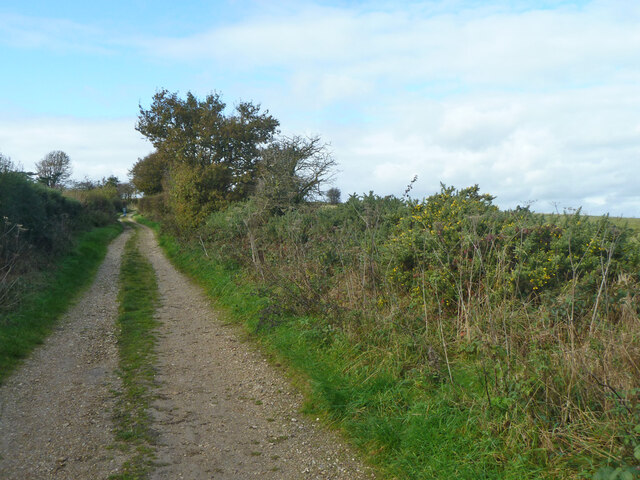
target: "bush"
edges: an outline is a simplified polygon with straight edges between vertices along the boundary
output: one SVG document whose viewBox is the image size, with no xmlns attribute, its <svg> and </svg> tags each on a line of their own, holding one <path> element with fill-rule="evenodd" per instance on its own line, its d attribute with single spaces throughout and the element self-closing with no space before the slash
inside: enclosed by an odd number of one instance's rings
<svg viewBox="0 0 640 480">
<path fill-rule="evenodd" d="M 137 200 L 137 205 L 140 213 L 153 220 L 157 221 L 166 219 L 169 214 L 166 203 L 166 194 L 162 193 L 151 195 L 147 195 Z"/>
<path fill-rule="evenodd" d="M 60 192 L 30 181 L 24 174 L 16 172 L 0 173 L 0 216 L 13 224 L 19 225 L 25 230 L 24 239 L 37 249 L 50 252 L 65 248 L 64 245 L 69 241 L 72 231 L 79 226 L 79 219 L 82 209 L 79 202 L 64 197 Z"/>
<path fill-rule="evenodd" d="M 124 206 L 124 202 L 121 198 L 116 185 L 106 183 L 101 186 L 97 185 L 87 189 L 74 189 L 65 191 L 65 196 L 75 199 L 80 202 L 83 207 L 83 220 L 87 225 L 96 226 L 104 226 L 114 222 Z"/>
<path fill-rule="evenodd" d="M 462 411 L 463 425 L 472 425 L 488 447 L 478 455 L 495 467 L 517 457 L 521 471 L 544 470 L 546 478 L 574 478 L 577 471 L 588 471 L 592 464 L 618 458 L 632 465 L 640 443 L 637 412 L 640 404 L 640 336 L 637 329 L 640 312 L 640 244 L 638 234 L 605 218 L 592 219 L 577 211 L 551 217 L 534 214 L 527 207 L 501 212 L 477 186 L 459 190 L 443 185 L 441 191 L 421 201 L 367 195 L 350 197 L 345 203 L 334 205 L 304 203 L 279 210 L 266 209 L 255 198 L 209 215 L 206 222 L 181 240 L 192 245 L 190 256 L 199 253 L 237 273 L 239 265 L 254 282 L 260 305 L 255 324 L 263 333 L 285 327 L 318 350 L 349 365 L 340 370 L 367 380 L 353 382 L 354 391 L 383 379 L 372 372 L 384 372 L 384 392 L 407 388 L 405 403 L 360 403 L 352 407 L 357 418 L 346 418 L 349 399 L 342 396 L 328 407 L 349 426 L 386 408 L 402 419 L 385 436 L 404 439 L 401 429 L 417 420 L 412 416 L 417 406 L 455 405 L 453 416 Z M 415 427 L 415 444 L 427 444 L 431 432 Z M 365 442 L 377 443 L 382 433 L 373 428 Z M 421 455 L 419 450 L 408 450 L 400 455 Z M 296 323 L 289 314 L 305 317 Z"/>
<path fill-rule="evenodd" d="M 28 273 L 48 267 L 52 260 L 70 250 L 78 233 L 93 226 L 103 226 L 114 222 L 121 202 L 114 187 L 102 187 L 82 191 L 76 190 L 63 193 L 32 181 L 25 174 L 6 169 L 0 172 L 0 308 L 6 309 L 19 299 L 17 293 L 20 282 L 27 282 Z"/>
</svg>

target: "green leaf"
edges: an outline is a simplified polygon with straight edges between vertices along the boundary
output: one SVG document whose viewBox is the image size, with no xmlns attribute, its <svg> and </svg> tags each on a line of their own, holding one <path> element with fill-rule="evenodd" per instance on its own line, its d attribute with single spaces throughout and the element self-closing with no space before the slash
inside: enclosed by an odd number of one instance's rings
<svg viewBox="0 0 640 480">
<path fill-rule="evenodd" d="M 612 477 L 612 473 L 614 473 L 614 469 L 610 467 L 602 467 L 593 475 L 592 480 L 610 480 Z"/>
<path fill-rule="evenodd" d="M 634 457 L 638 460 L 640 460 L 640 443 L 638 446 L 637 444 L 634 450 Z"/>
<path fill-rule="evenodd" d="M 619 475 L 619 478 L 622 480 L 634 480 L 634 476 L 630 471 L 626 470 Z"/>
</svg>

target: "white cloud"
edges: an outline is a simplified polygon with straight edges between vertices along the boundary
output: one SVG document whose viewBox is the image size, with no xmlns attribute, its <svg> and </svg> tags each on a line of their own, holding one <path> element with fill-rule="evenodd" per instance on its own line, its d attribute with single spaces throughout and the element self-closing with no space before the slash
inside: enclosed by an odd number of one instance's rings
<svg viewBox="0 0 640 480">
<path fill-rule="evenodd" d="M 612 19 L 609 10 L 595 2 L 583 9 L 532 10 L 523 12 L 495 12 L 491 10 L 463 10 L 455 15 L 418 12 L 400 8 L 393 11 L 368 12 L 355 9 L 341 9 L 304 5 L 286 17 L 266 15 L 182 38 L 160 37 L 142 42 L 148 54 L 172 57 L 176 60 L 214 60 L 239 69 L 251 70 L 258 67 L 280 67 L 294 71 L 322 71 L 330 67 L 333 73 L 391 79 L 402 82 L 457 79 L 475 83 L 544 85 L 571 82 L 592 81 L 614 73 L 622 67 L 635 67 L 640 46 L 640 32 L 635 21 Z M 639 19 L 640 15 L 636 9 L 629 12 L 629 17 Z"/>
<path fill-rule="evenodd" d="M 30 17 L 12 14 L 0 14 L 0 44 L 22 49 L 39 49 L 48 51 L 69 52 L 81 52 L 93 54 L 107 54 L 112 52 L 114 40 L 107 32 L 99 28 L 61 18 L 48 18 Z"/>
<path fill-rule="evenodd" d="M 413 98 L 412 106 L 389 111 L 386 125 L 369 126 L 366 132 L 354 136 L 352 131 L 328 130 L 343 164 L 348 164 L 347 177 L 340 180 L 345 189 L 361 192 L 372 189 L 379 193 L 400 195 L 415 172 L 420 176 L 413 193 L 418 197 L 436 191 L 440 181 L 460 187 L 478 183 L 483 190 L 498 196 L 498 203 L 506 208 L 536 200 L 535 209 L 550 211 L 555 201 L 564 207 L 584 206 L 587 211 L 598 214 L 607 212 L 640 215 L 640 195 L 637 188 L 637 175 L 640 158 L 640 133 L 636 128 L 640 99 L 629 89 L 594 88 L 560 94 L 556 93 L 520 95 L 510 94 L 496 95 L 489 100 L 480 94 L 438 101 L 427 100 L 421 105 Z"/>
<path fill-rule="evenodd" d="M 11 157 L 13 161 L 22 165 L 26 171 L 34 171 L 36 163 L 52 150 L 63 150 L 70 156 L 73 171 L 72 178 L 79 179 L 86 177 L 97 179 L 114 175 L 125 181 L 128 171 L 136 160 L 151 151 L 150 145 L 140 138 L 140 134 L 134 129 L 135 119 L 105 120 L 92 120 L 72 118 L 38 117 L 40 118 L 0 119 L 0 152 Z"/>
</svg>

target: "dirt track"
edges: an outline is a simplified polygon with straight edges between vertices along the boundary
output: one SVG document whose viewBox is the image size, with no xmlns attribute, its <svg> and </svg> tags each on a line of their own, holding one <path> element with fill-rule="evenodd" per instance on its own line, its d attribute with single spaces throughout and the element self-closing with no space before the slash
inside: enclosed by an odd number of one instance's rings
<svg viewBox="0 0 640 480">
<path fill-rule="evenodd" d="M 373 477 L 339 438 L 298 413 L 301 400 L 280 372 L 239 335 L 237 328 L 221 324 L 202 291 L 173 268 L 161 252 L 151 231 L 145 227 L 140 235 L 141 251 L 148 256 L 156 271 L 162 301 L 159 311 L 157 399 L 152 407 L 153 427 L 158 433 L 156 466 L 150 477 L 154 479 L 314 479 L 318 478 L 361 479 Z M 114 340 L 114 323 L 117 312 L 117 276 L 126 233 L 114 242 L 93 286 L 70 312 L 50 338 L 0 390 L 0 479 L 50 478 L 61 479 L 104 478 L 118 470 L 123 460 L 107 447 L 113 443 L 110 418 L 114 398 L 109 389 L 118 386 L 114 370 L 118 358 Z"/>
</svg>

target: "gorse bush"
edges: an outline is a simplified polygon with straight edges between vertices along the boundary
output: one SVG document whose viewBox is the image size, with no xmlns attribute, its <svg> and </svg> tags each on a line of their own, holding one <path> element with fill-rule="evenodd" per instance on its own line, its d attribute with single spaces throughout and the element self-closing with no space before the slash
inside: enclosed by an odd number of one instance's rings
<svg viewBox="0 0 640 480">
<path fill-rule="evenodd" d="M 640 386 L 639 283 L 640 255 L 638 233 L 603 218 L 591 220 L 578 211 L 544 217 L 524 208 L 501 212 L 477 186 L 459 190 L 444 185 L 440 192 L 422 201 L 368 195 L 351 197 L 340 205 L 300 204 L 273 214 L 251 199 L 210 215 L 205 223 L 183 236 L 198 239 L 193 244 L 232 270 L 240 268 L 252 273 L 266 302 L 256 324 L 259 329 L 283 328 L 295 314 L 308 320 L 296 324 L 304 338 L 333 355 L 349 357 L 349 372 L 364 372 L 353 388 L 374 388 L 369 382 L 381 382 L 393 391 L 398 382 L 409 389 L 393 408 L 409 421 L 389 436 L 390 440 L 404 434 L 418 402 L 452 402 L 473 416 L 478 435 L 484 430 L 499 439 L 500 449 L 491 453 L 494 462 L 506 462 L 510 456 L 518 456 L 529 471 L 544 468 L 546 478 L 565 478 L 597 469 L 593 464 L 622 461 L 632 466 L 640 442 L 638 410 Z M 343 391 L 345 398 L 328 403 L 340 407 L 344 419 L 354 414 L 348 402 L 359 402 L 361 415 L 373 415 L 371 400 L 358 400 Z M 407 456 L 425 439 L 412 429 L 413 446 L 405 446 Z M 394 448 L 371 432 L 380 448 Z"/>
<path fill-rule="evenodd" d="M 606 219 L 590 220 L 577 213 L 542 218 L 523 208 L 513 212 L 501 212 L 492 205 L 490 196 L 480 196 L 476 187 L 457 191 L 447 188 L 423 202 L 412 204 L 412 213 L 400 221 L 388 244 L 390 279 L 395 291 L 408 296 L 410 309 L 423 310 L 425 333 L 440 331 L 441 345 L 454 363 L 457 358 L 476 363 L 477 376 L 484 384 L 488 407 L 502 406 L 522 413 L 537 434 L 528 441 L 531 448 L 547 448 L 550 452 L 569 449 L 574 442 L 593 449 L 590 454 L 601 454 L 601 447 L 629 427 L 616 413 L 621 403 L 629 407 L 638 403 L 640 345 L 637 333 L 639 307 L 637 234 L 614 225 Z M 614 424 L 621 430 L 604 432 Z M 602 443 L 589 443 L 599 436 Z M 630 459 L 631 449 L 623 455 Z"/>
</svg>

